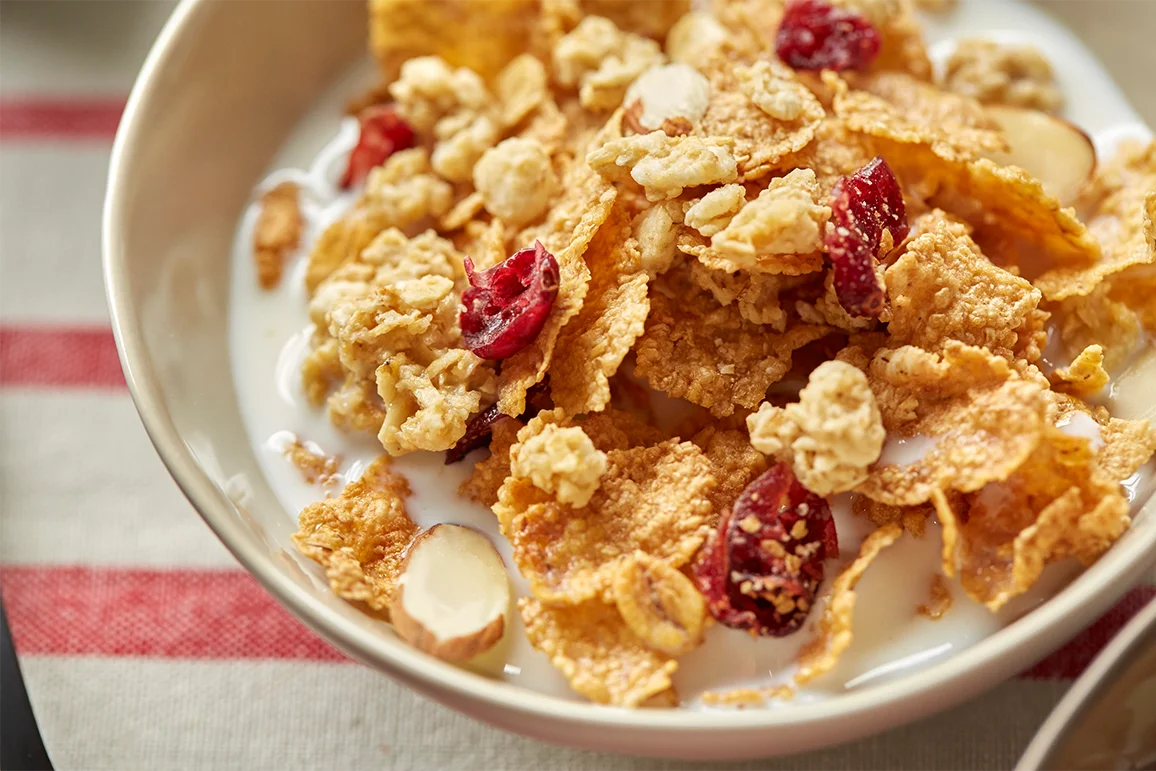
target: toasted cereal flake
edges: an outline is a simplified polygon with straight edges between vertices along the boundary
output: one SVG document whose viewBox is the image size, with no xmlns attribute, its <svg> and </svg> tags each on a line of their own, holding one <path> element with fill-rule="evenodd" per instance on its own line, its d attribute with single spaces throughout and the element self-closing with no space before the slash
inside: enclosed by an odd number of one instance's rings
<svg viewBox="0 0 1156 771">
<path fill-rule="evenodd" d="M 510 474 L 510 449 L 515 442 L 517 433 L 524 425 L 516 419 L 507 417 L 493 424 L 488 457 L 476 463 L 471 475 L 458 488 L 459 495 L 489 507 L 497 502 L 499 489 Z"/>
<path fill-rule="evenodd" d="M 929 588 L 929 599 L 927 603 L 921 604 L 915 609 L 917 613 L 931 620 L 939 620 L 949 611 L 953 603 L 953 598 L 945 578 L 941 574 L 937 573 L 932 576 Z"/>
<path fill-rule="evenodd" d="M 304 481 L 309 484 L 317 484 L 327 488 L 335 482 L 341 461 L 340 456 L 333 456 L 327 455 L 314 445 L 309 447 L 301 441 L 299 437 L 294 436 L 291 442 L 284 448 L 283 453 L 290 462 L 299 470 Z"/>
<path fill-rule="evenodd" d="M 781 333 L 786 329 L 788 316 L 781 303 L 780 294 L 793 286 L 798 280 L 793 278 L 763 273 L 750 273 L 739 271 L 732 273 L 710 268 L 700 261 L 690 262 L 690 280 L 695 286 L 708 291 L 721 306 L 736 304 L 742 319 L 755 324 L 764 324 Z"/>
<path fill-rule="evenodd" d="M 733 137 L 733 153 L 737 161 L 737 173 L 740 180 L 755 180 L 783 166 L 783 159 L 802 150 L 815 138 L 817 129 L 824 117 L 822 105 L 790 69 L 779 63 L 758 62 L 748 67 L 735 67 L 726 59 L 718 59 L 708 75 L 712 85 L 711 99 L 697 129 L 705 136 Z"/>
<path fill-rule="evenodd" d="M 831 208 L 819 200 L 820 193 L 815 173 L 808 169 L 800 169 L 775 179 L 753 200 L 745 204 L 724 228 L 711 237 L 711 247 L 716 254 L 731 261 L 739 268 L 757 272 L 777 273 L 780 255 L 810 255 L 820 250 L 825 226 L 831 214 Z"/>
<path fill-rule="evenodd" d="M 767 459 L 751 446 L 748 436 L 742 431 L 722 428 L 713 423 L 692 436 L 692 441 L 701 448 L 712 465 L 717 485 L 710 495 L 714 510 L 711 526 L 717 526 L 717 519 L 730 510 L 737 498 L 753 480 L 767 469 Z"/>
<path fill-rule="evenodd" d="M 307 287 L 312 291 L 341 265 L 354 258 L 380 233 L 389 228 L 397 228 L 407 232 L 431 218 L 439 218 L 450 210 L 453 200 L 452 186 L 432 174 L 427 153 L 423 148 L 413 148 L 395 153 L 384 164 L 370 171 L 363 194 L 351 211 L 330 225 L 317 240 L 310 254 L 306 277 Z"/>
<path fill-rule="evenodd" d="M 306 356 L 302 362 L 301 375 L 302 386 L 309 403 L 316 407 L 322 405 L 335 384 L 345 376 L 340 360 L 337 342 L 330 337 L 318 342 L 315 336 L 313 343 L 314 347 Z"/>
<path fill-rule="evenodd" d="M 1039 49 L 1027 43 L 1003 43 L 976 38 L 959 40 L 947 61 L 943 81 L 943 88 L 974 98 L 984 104 L 1004 104 L 1052 112 L 1063 105 L 1063 95 L 1056 86 L 1051 65 Z"/>
<path fill-rule="evenodd" d="M 652 283 L 651 308 L 645 331 L 636 346 L 637 359 L 636 374 L 647 379 L 652 388 L 708 408 L 718 417 L 732 414 L 738 406 L 753 409 L 763 400 L 767 388 L 789 372 L 793 351 L 828 334 L 830 328 L 800 324 L 780 333 L 743 319 L 737 306 L 720 307 L 709 294 L 698 289 L 689 281 L 689 269 L 682 267 L 668 272 Z"/>
<path fill-rule="evenodd" d="M 600 478 L 607 469 L 606 454 L 598 450 L 579 426 L 563 427 L 553 424 L 546 424 L 539 433 L 530 436 L 513 447 L 510 458 L 512 477 L 528 479 L 539 489 L 554 496 L 559 502 L 580 508 L 585 506 L 598 488 Z"/>
<path fill-rule="evenodd" d="M 481 194 L 475 191 L 461 199 L 439 220 L 438 225 L 439 229 L 447 233 L 464 228 L 478 216 L 484 208 L 484 202 Z"/>
<path fill-rule="evenodd" d="M 280 280 L 287 254 L 298 247 L 304 224 L 300 209 L 298 184 L 291 182 L 282 182 L 263 194 L 260 199 L 261 209 L 254 227 L 253 248 L 258 280 L 261 287 L 267 290 L 276 287 Z"/>
<path fill-rule="evenodd" d="M 486 115 L 467 113 L 457 113 L 442 119 L 436 124 L 434 132 L 438 139 L 430 158 L 431 168 L 445 180 L 458 183 L 469 182 L 473 175 L 475 166 L 484 153 L 494 146 L 499 138 L 499 127 L 493 119 Z"/>
<path fill-rule="evenodd" d="M 819 620 L 816 637 L 809 642 L 800 653 L 798 670 L 795 676 L 796 683 L 804 684 L 833 669 L 842 653 L 850 644 L 852 637 L 852 619 L 856 598 L 855 588 L 862 575 L 882 550 L 894 543 L 904 532 L 898 525 L 887 525 L 869 534 L 862 544 L 858 556 L 833 581 L 823 613 Z"/>
<path fill-rule="evenodd" d="M 672 691 L 671 676 L 679 666 L 669 655 L 649 649 L 624 621 L 614 605 L 595 599 L 567 607 L 551 607 L 535 599 L 521 598 L 519 607 L 527 636 L 532 644 L 548 656 L 555 667 L 561 671 L 576 692 L 598 703 L 638 707 L 656 696 Z"/>
<path fill-rule="evenodd" d="M 659 201 L 679 196 L 684 188 L 712 184 L 732 183 L 737 177 L 735 158 L 732 154 L 733 140 L 724 138 L 689 136 L 672 137 L 660 130 L 649 133 L 613 139 L 593 149 L 585 158 L 591 167 L 610 181 L 623 181 L 628 177 L 644 187 L 649 201 Z"/>
<path fill-rule="evenodd" d="M 722 254 L 711 246 L 710 241 L 689 228 L 682 228 L 677 231 L 677 251 L 697 258 L 700 263 L 709 270 L 731 274 L 743 270 L 742 263 Z M 766 276 L 797 276 L 814 273 L 822 270 L 824 262 L 824 254 L 816 251 L 806 254 L 787 254 L 765 255 L 757 259 L 758 271 L 748 271 Z"/>
<path fill-rule="evenodd" d="M 1132 268 L 1156 264 L 1156 189 L 1156 170 L 1148 178 L 1147 189 L 1126 188 L 1106 198 L 1097 208 L 1088 222 L 1088 229 L 1098 240 L 1102 248 L 1102 258 L 1091 266 L 1079 268 L 1057 268 L 1040 275 L 1034 282 L 1048 300 L 1059 301 L 1071 297 L 1089 294 L 1099 283 L 1110 277 L 1120 276 L 1122 285 L 1126 286 Z"/>
<path fill-rule="evenodd" d="M 609 600 L 611 584 L 624 559 L 638 550 L 678 567 L 687 563 L 705 539 L 711 507 L 710 494 L 716 485 L 710 463 L 696 445 L 671 440 L 654 446 L 607 450 L 608 467 L 599 488 L 586 506 L 576 510 L 538 489 L 531 481 L 513 476 L 502 485 L 494 511 L 513 548 L 513 557 L 535 596 L 552 604 L 574 604 L 599 596 Z M 518 457 L 520 447 L 558 418 L 558 411 L 541 413 L 519 432 L 518 442 L 511 450 L 511 457 Z"/>
<path fill-rule="evenodd" d="M 673 264 L 677 249 L 678 228 L 676 226 L 677 219 L 682 215 L 681 206 L 677 201 L 663 204 L 658 204 L 644 210 L 635 217 L 632 224 L 634 237 L 638 242 L 643 269 L 651 279 L 665 272 Z"/>
<path fill-rule="evenodd" d="M 801 319 L 806 323 L 827 325 L 849 333 L 857 333 L 877 327 L 879 321 L 889 321 L 891 311 L 885 307 L 878 320 L 870 317 L 852 316 L 840 303 L 834 287 L 834 273 L 830 270 L 824 277 L 821 293 L 811 299 L 798 299 L 795 304 L 795 309 Z M 883 266 L 877 266 L 876 275 L 882 274 Z"/>
<path fill-rule="evenodd" d="M 1100 426 L 1100 434 L 1103 445 L 1096 453 L 1095 472 L 1100 479 L 1113 482 L 1122 482 L 1137 472 L 1143 464 L 1148 461 L 1156 450 L 1156 426 L 1145 420 L 1125 420 L 1110 418 Z"/>
<path fill-rule="evenodd" d="M 579 100 L 586 110 L 601 111 L 613 109 L 620 105 L 628 87 L 640 74 L 652 66 L 662 64 L 665 58 L 656 42 L 638 35 L 623 32 L 609 19 L 598 16 L 587 16 L 573 30 L 558 41 L 553 50 L 553 63 L 555 79 L 563 86 L 579 88 Z"/>
<path fill-rule="evenodd" d="M 676 568 L 643 552 L 637 552 L 624 561 L 612 584 L 614 602 L 624 621 L 650 649 L 674 656 L 685 654 L 702 644 L 707 612 L 705 600 L 691 580 Z"/>
<path fill-rule="evenodd" d="M 938 490 L 933 498 L 944 532 L 944 574 L 958 574 L 966 592 L 993 611 L 1034 584 L 1046 564 L 1072 556 L 1090 565 L 1129 525 L 1129 505 L 1118 483 L 1107 483 L 1095 471 L 1095 457 L 1087 438 L 1071 436 L 1049 426 L 1043 440 L 1013 476 L 952 503 Z"/>
<path fill-rule="evenodd" d="M 547 215 L 545 225 L 539 237 L 546 249 L 556 257 L 560 270 L 560 287 L 549 317 L 533 343 L 503 362 L 499 385 L 499 402 L 502 412 L 511 415 L 519 415 L 525 410 L 525 391 L 543 378 L 551 362 L 556 342 L 562 329 L 580 310 L 588 290 L 590 272 L 583 259 L 589 244 L 610 214 L 616 197 L 615 189 L 597 176 L 581 160 L 576 160 L 563 178 L 562 186 L 563 194 L 553 205 Z"/>
<path fill-rule="evenodd" d="M 508 63 L 498 75 L 494 84 L 495 93 L 501 105 L 500 115 L 501 125 L 507 129 L 515 127 L 547 100 L 551 98 L 546 70 L 542 62 L 531 54 L 523 53 Z"/>
<path fill-rule="evenodd" d="M 528 40 L 534 35 L 538 0 L 370 0 L 370 45 L 387 81 L 393 81 L 402 65 L 426 54 L 435 53 L 445 57 L 452 64 L 473 70 L 488 78 L 497 73 L 505 63 L 526 49 Z"/>
<path fill-rule="evenodd" d="M 958 4 L 958 0 L 914 0 L 916 7 L 921 10 L 932 13 L 943 13 L 951 10 Z"/>
<path fill-rule="evenodd" d="M 874 148 L 872 138 L 864 134 L 850 131 L 843 120 L 829 115 L 817 125 L 814 140 L 800 151 L 784 157 L 780 165 L 787 169 L 805 168 L 813 170 L 818 181 L 820 192 L 820 200 L 829 200 L 834 186 L 842 177 L 850 175 L 870 162 L 877 154 Z"/>
<path fill-rule="evenodd" d="M 405 479 L 391 468 L 389 456 L 382 456 L 368 466 L 361 478 L 348 484 L 339 496 L 312 504 L 300 512 L 300 528 L 293 536 L 294 543 L 303 554 L 323 566 L 333 592 L 346 600 L 363 602 L 375 611 L 387 611 L 391 607 L 400 574 L 404 553 L 419 530 L 409 517 L 404 502 L 411 492 Z"/>
<path fill-rule="evenodd" d="M 887 429 L 901 437 L 933 437 L 934 445 L 920 460 L 906 465 L 888 464 L 875 466 L 857 491 L 879 502 L 893 506 L 912 506 L 926 502 L 936 488 L 972 492 L 990 482 L 1007 479 L 1037 447 L 1047 425 L 1048 398 L 1040 384 L 1015 377 L 1005 362 L 982 349 L 950 343 L 942 358 L 909 346 L 877 353 L 868 372 Z"/>
<path fill-rule="evenodd" d="M 558 183 L 549 155 L 541 144 L 534 140 L 514 137 L 506 140 L 484 153 L 473 170 L 473 178 L 476 189 L 482 196 L 486 208 L 492 215 L 516 226 L 537 220 L 547 209 Z"/>
<path fill-rule="evenodd" d="M 865 87 L 874 87 L 881 95 L 865 90 L 849 90 L 843 80 L 833 73 L 824 73 L 824 81 L 834 88 L 833 110 L 850 129 L 903 145 L 925 145 L 938 157 L 946 161 L 966 161 L 988 152 L 1007 149 L 1007 145 L 1000 131 L 988 122 L 981 110 L 975 118 L 977 106 L 961 97 L 941 91 L 930 85 L 898 73 L 879 75 L 864 82 Z"/>
<path fill-rule="evenodd" d="M 917 184 L 921 195 L 931 205 L 959 215 L 975 226 L 978 241 L 1008 241 L 1025 244 L 1037 251 L 1047 266 L 1088 266 L 1100 258 L 1100 245 L 1071 208 L 1063 208 L 1057 199 L 1047 194 L 1041 182 L 1016 166 L 1001 166 L 985 158 L 968 161 L 949 160 L 938 156 L 929 148 L 876 137 L 875 144 L 904 184 Z M 1008 255 L 1008 262 L 1014 261 L 1016 255 L 1013 249 Z"/>
<path fill-rule="evenodd" d="M 1102 345 L 1091 345 L 1084 349 L 1072 362 L 1068 367 L 1056 369 L 1053 375 L 1053 382 L 1057 387 L 1075 394 L 1087 396 L 1099 392 L 1109 382 L 1110 377 L 1103 367 L 1104 355 Z"/>
<path fill-rule="evenodd" d="M 624 214 L 616 211 L 598 232 L 587 250 L 585 261 L 591 273 L 589 288 L 581 310 L 563 329 L 558 339 L 555 356 L 550 368 L 551 393 L 556 404 L 570 414 L 600 411 L 610 402 L 610 380 L 643 331 L 649 308 L 647 296 L 648 276 L 643 270 L 637 242 L 628 237 L 631 225 Z"/>
<path fill-rule="evenodd" d="M 730 184 L 714 189 L 696 201 L 685 211 L 684 220 L 685 225 L 696 230 L 705 237 L 709 238 L 725 228 L 732 218 L 746 203 L 744 186 L 737 184 Z"/>
<path fill-rule="evenodd" d="M 757 412 L 747 417 L 751 445 L 761 452 L 789 463 L 803 486 L 822 497 L 850 490 L 867 478 L 868 468 L 880 455 L 886 435 L 880 414 L 866 376 L 857 368 L 838 360 L 821 363 L 810 375 L 807 386 L 799 393 L 799 401 L 783 408 L 764 402 Z"/>
<path fill-rule="evenodd" d="M 1073 297 L 1053 306 L 1054 313 L 1064 349 L 1073 357 L 1092 345 L 1101 345 L 1104 355 L 1103 367 L 1110 372 L 1123 365 L 1135 349 L 1140 333 L 1140 322 L 1136 313 L 1124 304 L 1110 297 L 1108 286 L 1100 286 L 1087 295 Z"/>
<path fill-rule="evenodd" d="M 921 538 L 925 533 L 927 520 L 934 510 L 930 504 L 923 504 L 916 506 L 893 506 L 876 501 L 861 495 L 853 495 L 852 512 L 858 516 L 864 516 L 877 528 L 893 524 L 897 524 L 914 537 Z"/>
<path fill-rule="evenodd" d="M 1047 337 L 1043 326 L 1048 315 L 1037 308 L 1042 296 L 1028 281 L 992 264 L 966 234 L 946 223 L 940 223 L 933 232 L 926 233 L 908 244 L 906 251 L 884 274 L 892 315 L 888 330 L 896 343 L 908 343 L 936 351 L 947 339 L 984 347 L 1011 360 L 1023 358 L 1030 362 L 1038 360 Z"/>
</svg>

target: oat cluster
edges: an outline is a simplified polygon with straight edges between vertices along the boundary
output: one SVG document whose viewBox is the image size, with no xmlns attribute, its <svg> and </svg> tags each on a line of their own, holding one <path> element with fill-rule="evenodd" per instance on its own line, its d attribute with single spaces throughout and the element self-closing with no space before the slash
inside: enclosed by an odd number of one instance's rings
<svg viewBox="0 0 1156 771">
<path fill-rule="evenodd" d="M 308 245 L 304 275 L 314 333 L 301 372 L 305 393 L 339 428 L 376 435 L 385 455 L 359 480 L 301 513 L 300 549 L 321 564 L 338 595 L 388 613 L 404 550 L 418 530 L 405 512 L 406 484 L 389 466 L 389 456 L 481 447 L 460 495 L 492 510 L 531 593 L 518 603 L 527 635 L 585 698 L 618 706 L 675 706 L 677 660 L 738 614 L 763 630 L 766 598 L 803 597 L 788 610 L 802 628 L 798 681 L 822 677 L 852 642 L 856 584 L 876 557 L 898 539 L 943 534 L 943 568 L 921 613 L 935 619 L 966 596 L 995 610 L 1031 587 L 1047 564 L 1063 559 L 1094 562 L 1130 525 L 1124 486 L 1156 450 L 1156 431 L 1146 422 L 1114 419 L 1101 399 L 1134 362 L 1150 361 L 1156 289 L 1156 145 L 1128 147 L 1100 163 L 1075 200 L 1058 200 L 1027 170 L 988 158 L 1015 156 L 988 103 L 1054 110 L 1061 101 L 1040 52 L 969 41 L 953 55 L 944 83 L 935 84 L 912 4 L 901 0 L 787 0 L 792 20 L 850 18 L 872 43 L 853 53 L 824 49 L 841 71 L 788 65 L 775 51 L 785 3 L 775 0 L 716 0 L 707 11 L 677 0 L 372 0 L 371 39 L 387 83 L 369 99 L 412 132 L 412 141 L 358 145 L 358 164 L 377 152 L 351 207 Z M 507 313 L 508 258 L 538 241 L 556 263 L 545 305 L 529 304 L 537 330 L 495 360 L 472 351 L 461 332 L 466 258 L 492 278 L 493 314 Z M 861 543 L 835 541 L 815 510 L 765 511 L 752 528 L 785 533 L 783 543 L 751 541 L 735 502 L 771 465 L 812 497 L 851 493 L 853 514 L 877 528 Z M 272 286 L 302 230 L 295 188 L 267 192 L 255 242 L 262 285 Z M 881 294 L 870 316 L 849 305 L 828 251 L 869 219 L 877 230 L 856 253 L 859 276 Z M 704 601 L 704 580 L 728 582 L 727 560 L 742 559 L 744 585 L 709 587 L 738 605 Z M 799 578 L 802 564 L 821 580 L 818 548 L 829 562 L 816 602 Z M 885 176 L 899 186 L 904 212 L 876 185 Z M 888 172 L 843 184 L 878 157 Z M 753 692 L 712 700 L 735 703 L 762 697 Z"/>
</svg>

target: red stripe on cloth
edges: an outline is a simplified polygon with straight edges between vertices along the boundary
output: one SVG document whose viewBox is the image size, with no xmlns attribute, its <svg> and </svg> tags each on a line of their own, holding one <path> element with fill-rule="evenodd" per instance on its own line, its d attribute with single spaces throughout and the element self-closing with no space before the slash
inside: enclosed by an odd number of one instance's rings
<svg viewBox="0 0 1156 771">
<path fill-rule="evenodd" d="M 6 566 L 0 570 L 0 582 L 17 651 L 24 655 L 143 657 L 196 659 L 285 659 L 319 661 L 349 661 L 285 611 L 247 574 L 234 570 L 167 570 L 38 566 Z M 1146 586 L 1132 590 L 1121 602 L 1063 648 L 1020 676 L 1032 679 L 1068 679 L 1077 677 L 1118 630 L 1156 595 L 1156 587 Z"/>
<path fill-rule="evenodd" d="M 15 387 L 79 387 L 106 388 L 123 387 L 125 383 L 112 333 L 108 328 L 8 326 L 0 326 L 0 386 Z"/>
<path fill-rule="evenodd" d="M 86 97 L 62 98 L 23 97 L 0 99 L 0 139 L 7 140 L 30 139 L 84 139 L 109 140 L 115 135 L 125 104 L 124 97 L 94 99 Z"/>
<path fill-rule="evenodd" d="M 1125 595 L 1124 599 L 1063 647 L 1023 673 L 1021 677 L 1032 679 L 1061 679 L 1078 677 L 1097 655 L 1127 622 L 1156 597 L 1156 586 L 1139 586 Z"/>
<path fill-rule="evenodd" d="M 247 574 L 236 570 L 170 570 L 26 566 L 6 566 L 0 570 L 0 581 L 16 651 L 25 655 L 139 657 L 190 659 L 282 659 L 321 661 L 348 660 L 292 617 Z"/>
</svg>

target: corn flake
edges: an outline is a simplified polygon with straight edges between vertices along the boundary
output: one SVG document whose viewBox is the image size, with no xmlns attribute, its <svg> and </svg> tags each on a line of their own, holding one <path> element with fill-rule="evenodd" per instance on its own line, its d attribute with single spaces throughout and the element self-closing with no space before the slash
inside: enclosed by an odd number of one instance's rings
<svg viewBox="0 0 1156 771">
<path fill-rule="evenodd" d="M 511 474 L 510 449 L 516 441 L 517 433 L 524 425 L 516 419 L 507 417 L 493 424 L 488 457 L 476 463 L 471 474 L 459 487 L 458 491 L 460 495 L 488 507 L 494 506 L 498 499 L 498 491 L 504 482 Z"/>
<path fill-rule="evenodd" d="M 796 683 L 803 684 L 833 669 L 842 653 L 850 645 L 852 637 L 852 620 L 856 597 L 855 588 L 863 574 L 881 551 L 895 542 L 904 532 L 898 525 L 887 525 L 870 534 L 862 543 L 857 557 L 833 581 L 823 613 L 819 620 L 817 634 L 804 648 L 799 657 L 799 668 L 795 676 Z"/>
<path fill-rule="evenodd" d="M 253 245 L 258 281 L 262 289 L 273 289 L 280 281 L 287 254 L 298 247 L 304 225 L 300 209 L 298 185 L 292 182 L 282 182 L 263 194 L 260 199 L 261 208 L 254 229 Z"/>
<path fill-rule="evenodd" d="M 608 466 L 598 490 L 583 509 L 561 503 L 526 480 L 511 476 L 502 487 L 494 510 L 504 533 L 513 546 L 514 560 L 537 598 L 555 604 L 575 604 L 600 595 L 608 600 L 611 583 L 623 560 L 638 550 L 678 567 L 688 562 L 705 538 L 712 509 L 709 496 L 716 484 L 710 462 L 694 444 L 672 440 L 652 446 L 608 450 Z M 520 432 L 510 456 L 516 458 L 523 445 L 559 417 L 558 411 L 538 415 Z M 576 424 L 589 431 L 589 420 Z"/>
<path fill-rule="evenodd" d="M 1011 360 L 1023 358 L 1030 362 L 1039 359 L 1047 336 L 1043 326 L 1048 314 L 1038 310 L 1041 295 L 1029 282 L 991 263 L 969 237 L 947 223 L 940 223 L 933 232 L 924 234 L 907 245 L 906 252 L 883 274 L 891 304 L 891 319 L 888 329 L 895 342 L 912 344 L 934 351 L 948 339 L 984 347 Z"/>
<path fill-rule="evenodd" d="M 595 237 L 586 253 L 586 263 L 591 273 L 591 282 L 581 310 L 562 330 L 550 370 L 551 393 L 556 405 L 573 414 L 601 411 L 610 401 L 610 378 L 616 372 L 638 337 L 642 334 L 649 307 L 647 296 L 648 276 L 643 270 L 637 242 L 629 238 L 630 224 L 623 214 L 614 212 Z"/>
<path fill-rule="evenodd" d="M 1100 392 L 1111 378 L 1104 368 L 1104 354 L 1102 346 L 1092 345 L 1084 349 L 1072 362 L 1068 367 L 1056 369 L 1053 375 L 1053 382 L 1056 387 L 1075 394 L 1087 396 Z"/>
<path fill-rule="evenodd" d="M 552 309 L 543 327 L 531 345 L 503 361 L 499 385 L 499 406 L 506 415 L 519 415 L 525 410 L 525 392 L 542 379 L 550 365 L 557 340 L 562 329 L 580 310 L 587 294 L 590 272 L 583 259 L 588 246 L 610 214 L 616 197 L 616 191 L 579 161 L 575 161 L 563 179 L 563 196 L 550 208 L 543 231 L 538 234 L 547 250 L 555 256 L 560 268 L 560 287 Z"/>
<path fill-rule="evenodd" d="M 710 409 L 713 414 L 720 417 L 732 414 L 737 407 L 755 408 L 763 400 L 767 388 L 790 371 L 792 352 L 824 336 L 831 330 L 823 326 L 799 325 L 780 333 L 743 319 L 737 306 L 720 307 L 710 295 L 698 289 L 690 282 L 688 268 L 670 270 L 654 282 L 651 294 L 651 310 L 645 330 L 636 347 L 637 360 L 636 373 L 647 380 L 652 388 Z"/>
<path fill-rule="evenodd" d="M 300 513 L 300 529 L 293 535 L 294 542 L 303 554 L 323 566 L 333 592 L 346 600 L 363 602 L 375 611 L 388 611 L 395 595 L 405 550 L 417 534 L 419 528 L 409 519 L 404 502 L 410 493 L 406 479 L 390 468 L 388 456 L 382 456 L 368 466 L 361 478 L 347 485 L 340 496 L 312 504 Z"/>
<path fill-rule="evenodd" d="M 652 698 L 668 693 L 673 697 L 671 677 L 678 665 L 669 655 L 651 650 L 626 624 L 614 605 L 595 598 L 569 607 L 551 607 L 535 599 L 521 598 L 519 608 L 529 641 L 549 657 L 553 665 L 562 672 L 575 691 L 595 702 L 620 706 L 642 706 Z"/>
</svg>

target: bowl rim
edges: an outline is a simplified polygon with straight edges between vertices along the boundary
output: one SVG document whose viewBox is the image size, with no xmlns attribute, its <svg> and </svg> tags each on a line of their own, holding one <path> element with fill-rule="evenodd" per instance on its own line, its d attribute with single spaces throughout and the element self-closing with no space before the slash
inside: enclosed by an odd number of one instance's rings
<svg viewBox="0 0 1156 771">
<path fill-rule="evenodd" d="M 303 623 L 343 652 L 403 680 L 416 680 L 441 693 L 447 692 L 507 711 L 596 727 L 635 728 L 656 731 L 757 731 L 867 715 L 909 699 L 919 699 L 922 709 L 910 712 L 907 720 L 888 722 L 889 727 L 928 714 L 928 703 L 938 710 L 953 705 L 981 688 L 959 688 L 933 693 L 984 670 L 995 673 L 979 684 L 985 688 L 1033 663 L 1017 649 L 1033 650 L 1032 640 L 1050 635 L 1052 648 L 1062 644 L 1065 628 L 1070 634 L 1102 613 L 1094 605 L 1102 596 L 1120 596 L 1156 558 L 1156 526 L 1112 548 L 1113 559 L 1095 563 L 1057 595 L 994 634 L 934 664 L 890 681 L 827 699 L 779 708 L 710 711 L 631 709 L 563 699 L 463 670 L 425 655 L 403 643 L 360 626 L 295 583 L 255 545 L 228 511 L 234 505 L 201 467 L 181 437 L 167 409 L 143 335 L 136 304 L 129 289 L 122 222 L 125 215 L 126 161 L 145 129 L 141 114 L 172 62 L 172 48 L 210 4 L 209 0 L 181 0 L 155 41 L 132 88 L 113 144 L 102 221 L 102 266 L 113 332 L 128 388 L 149 437 L 172 477 L 201 517 L 248 572 Z"/>
<path fill-rule="evenodd" d="M 1119 680 L 1149 647 L 1156 644 L 1156 600 L 1152 600 L 1138 612 L 1096 657 L 1064 695 L 1038 730 L 1016 765 L 1014 771 L 1036 771 L 1053 767 L 1065 741 L 1088 713 Z"/>
</svg>

